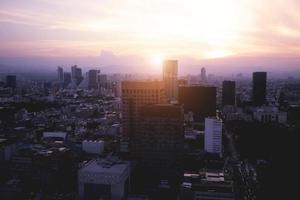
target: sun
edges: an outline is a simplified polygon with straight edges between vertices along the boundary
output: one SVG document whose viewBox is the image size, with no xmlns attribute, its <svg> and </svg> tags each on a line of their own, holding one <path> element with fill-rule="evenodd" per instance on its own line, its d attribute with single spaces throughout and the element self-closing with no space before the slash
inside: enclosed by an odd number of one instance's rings
<svg viewBox="0 0 300 200">
<path fill-rule="evenodd" d="M 163 61 L 164 59 L 162 55 L 154 55 L 153 57 L 152 55 L 151 61 L 152 65 L 157 66 L 162 66 Z"/>
</svg>

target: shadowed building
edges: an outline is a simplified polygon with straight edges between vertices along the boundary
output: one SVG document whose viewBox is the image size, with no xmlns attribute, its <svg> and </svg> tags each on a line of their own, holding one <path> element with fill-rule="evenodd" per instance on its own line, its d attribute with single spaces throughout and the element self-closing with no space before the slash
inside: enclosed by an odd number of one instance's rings
<svg viewBox="0 0 300 200">
<path fill-rule="evenodd" d="M 183 107 L 178 105 L 166 104 L 159 104 L 155 105 L 151 105 L 143 106 L 140 111 L 140 118 L 139 124 L 137 128 L 137 140 L 138 144 L 137 148 L 138 156 L 140 160 L 144 165 L 148 169 L 162 171 L 170 169 L 179 161 L 182 156 L 183 150 L 184 132 L 183 127 L 184 123 L 183 116 Z"/>
<path fill-rule="evenodd" d="M 76 85 L 76 86 L 80 84 L 80 83 L 83 79 L 82 73 L 82 69 L 80 68 L 76 65 L 75 65 L 71 67 L 71 72 L 72 80 Z"/>
<path fill-rule="evenodd" d="M 266 100 L 266 85 L 267 73 L 265 72 L 254 72 L 253 75 L 253 101 L 256 106 L 260 106 L 264 104 Z"/>
<path fill-rule="evenodd" d="M 63 78 L 64 87 L 67 87 L 71 82 L 71 73 L 65 72 L 64 71 Z"/>
<path fill-rule="evenodd" d="M 91 89 L 97 89 L 98 87 L 98 76 L 100 72 L 100 70 L 89 70 L 88 73 L 88 88 Z"/>
<path fill-rule="evenodd" d="M 234 81 L 223 81 L 222 92 L 222 102 L 223 106 L 228 105 L 235 105 L 235 90 L 236 86 Z"/>
<path fill-rule="evenodd" d="M 163 81 L 122 81 L 122 117 L 123 135 L 129 137 L 130 141 L 130 151 L 134 154 L 136 147 L 136 129 L 138 122 L 139 124 L 138 115 L 141 107 L 145 105 L 151 105 L 155 104 L 166 103 L 166 99 L 164 85 Z"/>
<path fill-rule="evenodd" d="M 185 113 L 193 112 L 194 121 L 203 122 L 206 117 L 212 117 L 216 115 L 216 87 L 206 86 L 200 86 L 196 85 L 194 86 L 189 86 L 179 87 L 179 104 L 183 104 Z"/>
</svg>

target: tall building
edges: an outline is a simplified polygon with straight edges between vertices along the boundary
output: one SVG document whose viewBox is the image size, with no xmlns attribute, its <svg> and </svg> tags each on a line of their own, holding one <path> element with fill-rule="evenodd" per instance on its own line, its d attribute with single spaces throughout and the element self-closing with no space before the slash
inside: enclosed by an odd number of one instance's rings
<svg viewBox="0 0 300 200">
<path fill-rule="evenodd" d="M 108 82 L 107 75 L 105 74 L 100 74 L 98 77 L 98 83 L 100 88 L 107 88 Z"/>
<path fill-rule="evenodd" d="M 266 100 L 266 85 L 267 73 L 265 72 L 254 72 L 253 75 L 253 103 L 258 106 L 260 106 L 264 104 Z"/>
<path fill-rule="evenodd" d="M 71 67 L 71 71 L 72 81 L 77 85 L 81 84 L 80 83 L 83 79 L 82 73 L 82 69 L 80 68 L 76 65 L 72 66 Z"/>
<path fill-rule="evenodd" d="M 134 153 L 136 146 L 136 128 L 139 122 L 138 118 L 138 114 L 142 106 L 147 105 L 151 105 L 155 104 L 166 103 L 164 84 L 162 81 L 123 81 L 121 86 L 122 90 L 122 120 L 123 132 L 124 136 L 129 137 L 130 141 L 130 150 Z"/>
<path fill-rule="evenodd" d="M 63 79 L 64 87 L 67 87 L 71 82 L 71 73 L 65 72 L 63 74 Z"/>
<path fill-rule="evenodd" d="M 91 89 L 97 89 L 98 87 L 98 76 L 100 72 L 100 70 L 89 70 L 88 73 L 88 88 Z"/>
<path fill-rule="evenodd" d="M 64 77 L 63 72 L 63 68 L 59 66 L 57 69 L 58 80 L 61 84 L 63 81 Z"/>
<path fill-rule="evenodd" d="M 206 70 L 203 66 L 203 68 L 201 68 L 201 81 L 204 82 L 206 81 Z"/>
<path fill-rule="evenodd" d="M 155 105 L 148 105 L 141 107 L 140 114 L 139 122 L 136 133 L 137 143 L 137 147 L 138 157 L 144 165 L 145 168 L 159 171 L 163 171 L 175 166 L 178 161 L 182 158 L 183 149 L 184 133 L 183 107 L 178 105 L 166 104 L 157 104 Z"/>
<path fill-rule="evenodd" d="M 222 153 L 222 129 L 223 125 L 221 120 L 216 118 L 205 118 L 205 138 L 204 147 L 206 152 L 213 153 L 221 155 Z"/>
<path fill-rule="evenodd" d="M 196 85 L 194 86 L 187 86 L 179 87 L 179 104 L 183 104 L 185 113 L 193 112 L 194 121 L 203 122 L 206 117 L 211 117 L 216 116 L 216 87 L 208 86 L 200 86 Z"/>
<path fill-rule="evenodd" d="M 165 86 L 166 94 L 168 101 L 176 101 L 178 97 L 178 80 L 177 82 L 178 76 L 178 61 L 176 60 L 165 60 L 163 66 L 163 79 Z"/>
<path fill-rule="evenodd" d="M 235 90 L 236 88 L 235 81 L 223 81 L 222 90 L 222 102 L 223 106 L 228 105 L 235 105 Z"/>
<path fill-rule="evenodd" d="M 6 78 L 6 86 L 10 88 L 15 89 L 17 85 L 16 75 L 7 75 Z"/>
</svg>

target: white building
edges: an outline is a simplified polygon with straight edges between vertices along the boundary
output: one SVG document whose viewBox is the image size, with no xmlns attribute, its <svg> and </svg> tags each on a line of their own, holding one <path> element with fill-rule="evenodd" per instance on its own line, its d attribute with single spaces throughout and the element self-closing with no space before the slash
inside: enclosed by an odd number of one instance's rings
<svg viewBox="0 0 300 200">
<path fill-rule="evenodd" d="M 262 107 L 264 108 L 259 108 L 254 111 L 253 114 L 253 119 L 260 122 L 265 123 L 270 123 L 274 122 L 279 123 L 286 123 L 287 121 L 287 112 L 283 112 L 278 110 L 278 108 L 274 107 Z"/>
<path fill-rule="evenodd" d="M 57 138 L 61 138 L 65 141 L 67 138 L 67 133 L 65 132 L 43 132 L 43 138 L 54 138 L 52 137 Z"/>
<path fill-rule="evenodd" d="M 78 174 L 78 185 L 79 197 L 81 200 L 86 199 L 103 199 L 120 200 L 124 199 L 126 183 L 130 174 L 130 165 L 128 161 L 122 161 L 115 157 L 110 157 L 105 159 L 99 160 L 92 160 L 87 163 L 80 168 Z"/>
<path fill-rule="evenodd" d="M 205 151 L 209 152 L 210 153 L 216 153 L 221 155 L 222 153 L 222 121 L 216 118 L 205 118 L 205 142 L 204 147 L 205 145 Z"/>
<path fill-rule="evenodd" d="M 98 154 L 102 154 L 104 150 L 104 142 L 100 140 L 100 141 L 84 140 L 82 143 L 82 150 L 87 153 Z"/>
</svg>

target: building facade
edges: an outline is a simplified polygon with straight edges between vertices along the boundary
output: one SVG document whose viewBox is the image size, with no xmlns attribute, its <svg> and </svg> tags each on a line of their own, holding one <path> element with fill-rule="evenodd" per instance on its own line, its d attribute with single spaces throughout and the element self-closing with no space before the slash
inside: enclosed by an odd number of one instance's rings
<svg viewBox="0 0 300 200">
<path fill-rule="evenodd" d="M 179 87 L 179 95 L 178 99 L 180 105 L 181 103 L 184 107 L 184 112 L 186 113 L 193 112 L 193 116 L 195 121 L 198 121 L 203 122 L 206 117 L 214 117 L 216 114 L 216 87 L 204 86 L 200 86 L 196 85 L 194 86 L 189 86 Z"/>
<path fill-rule="evenodd" d="M 121 86 L 122 90 L 122 123 L 123 135 L 129 138 L 130 144 L 130 151 L 134 153 L 136 148 L 137 141 L 136 140 L 136 129 L 139 122 L 139 112 L 141 107 L 145 105 L 150 105 L 157 104 L 166 103 L 166 96 L 165 91 L 164 82 L 160 81 L 123 81 Z"/>
<path fill-rule="evenodd" d="M 137 128 L 137 149 L 139 154 L 139 158 L 146 168 L 160 171 L 167 170 L 175 166 L 179 162 L 182 157 L 184 142 L 184 130 L 183 107 L 178 105 L 166 104 L 159 104 L 155 105 L 146 105 L 141 108 L 140 113 L 139 124 Z"/>
<path fill-rule="evenodd" d="M 205 140 L 204 147 L 206 152 L 213 153 L 217 154 L 222 155 L 222 129 L 223 125 L 221 120 L 216 118 L 206 118 L 205 121 Z"/>
<path fill-rule="evenodd" d="M 178 97 L 178 61 L 176 60 L 165 60 L 163 66 L 163 80 L 165 85 L 166 95 L 168 99 L 168 101 L 176 101 Z"/>
<path fill-rule="evenodd" d="M 264 104 L 266 100 L 266 89 L 267 77 L 267 73 L 265 72 L 254 72 L 253 75 L 253 102 L 256 106 L 260 106 Z"/>
<path fill-rule="evenodd" d="M 228 105 L 235 105 L 235 95 L 236 91 L 235 93 L 236 86 L 235 81 L 223 81 L 222 88 L 222 102 L 223 106 Z"/>
</svg>

